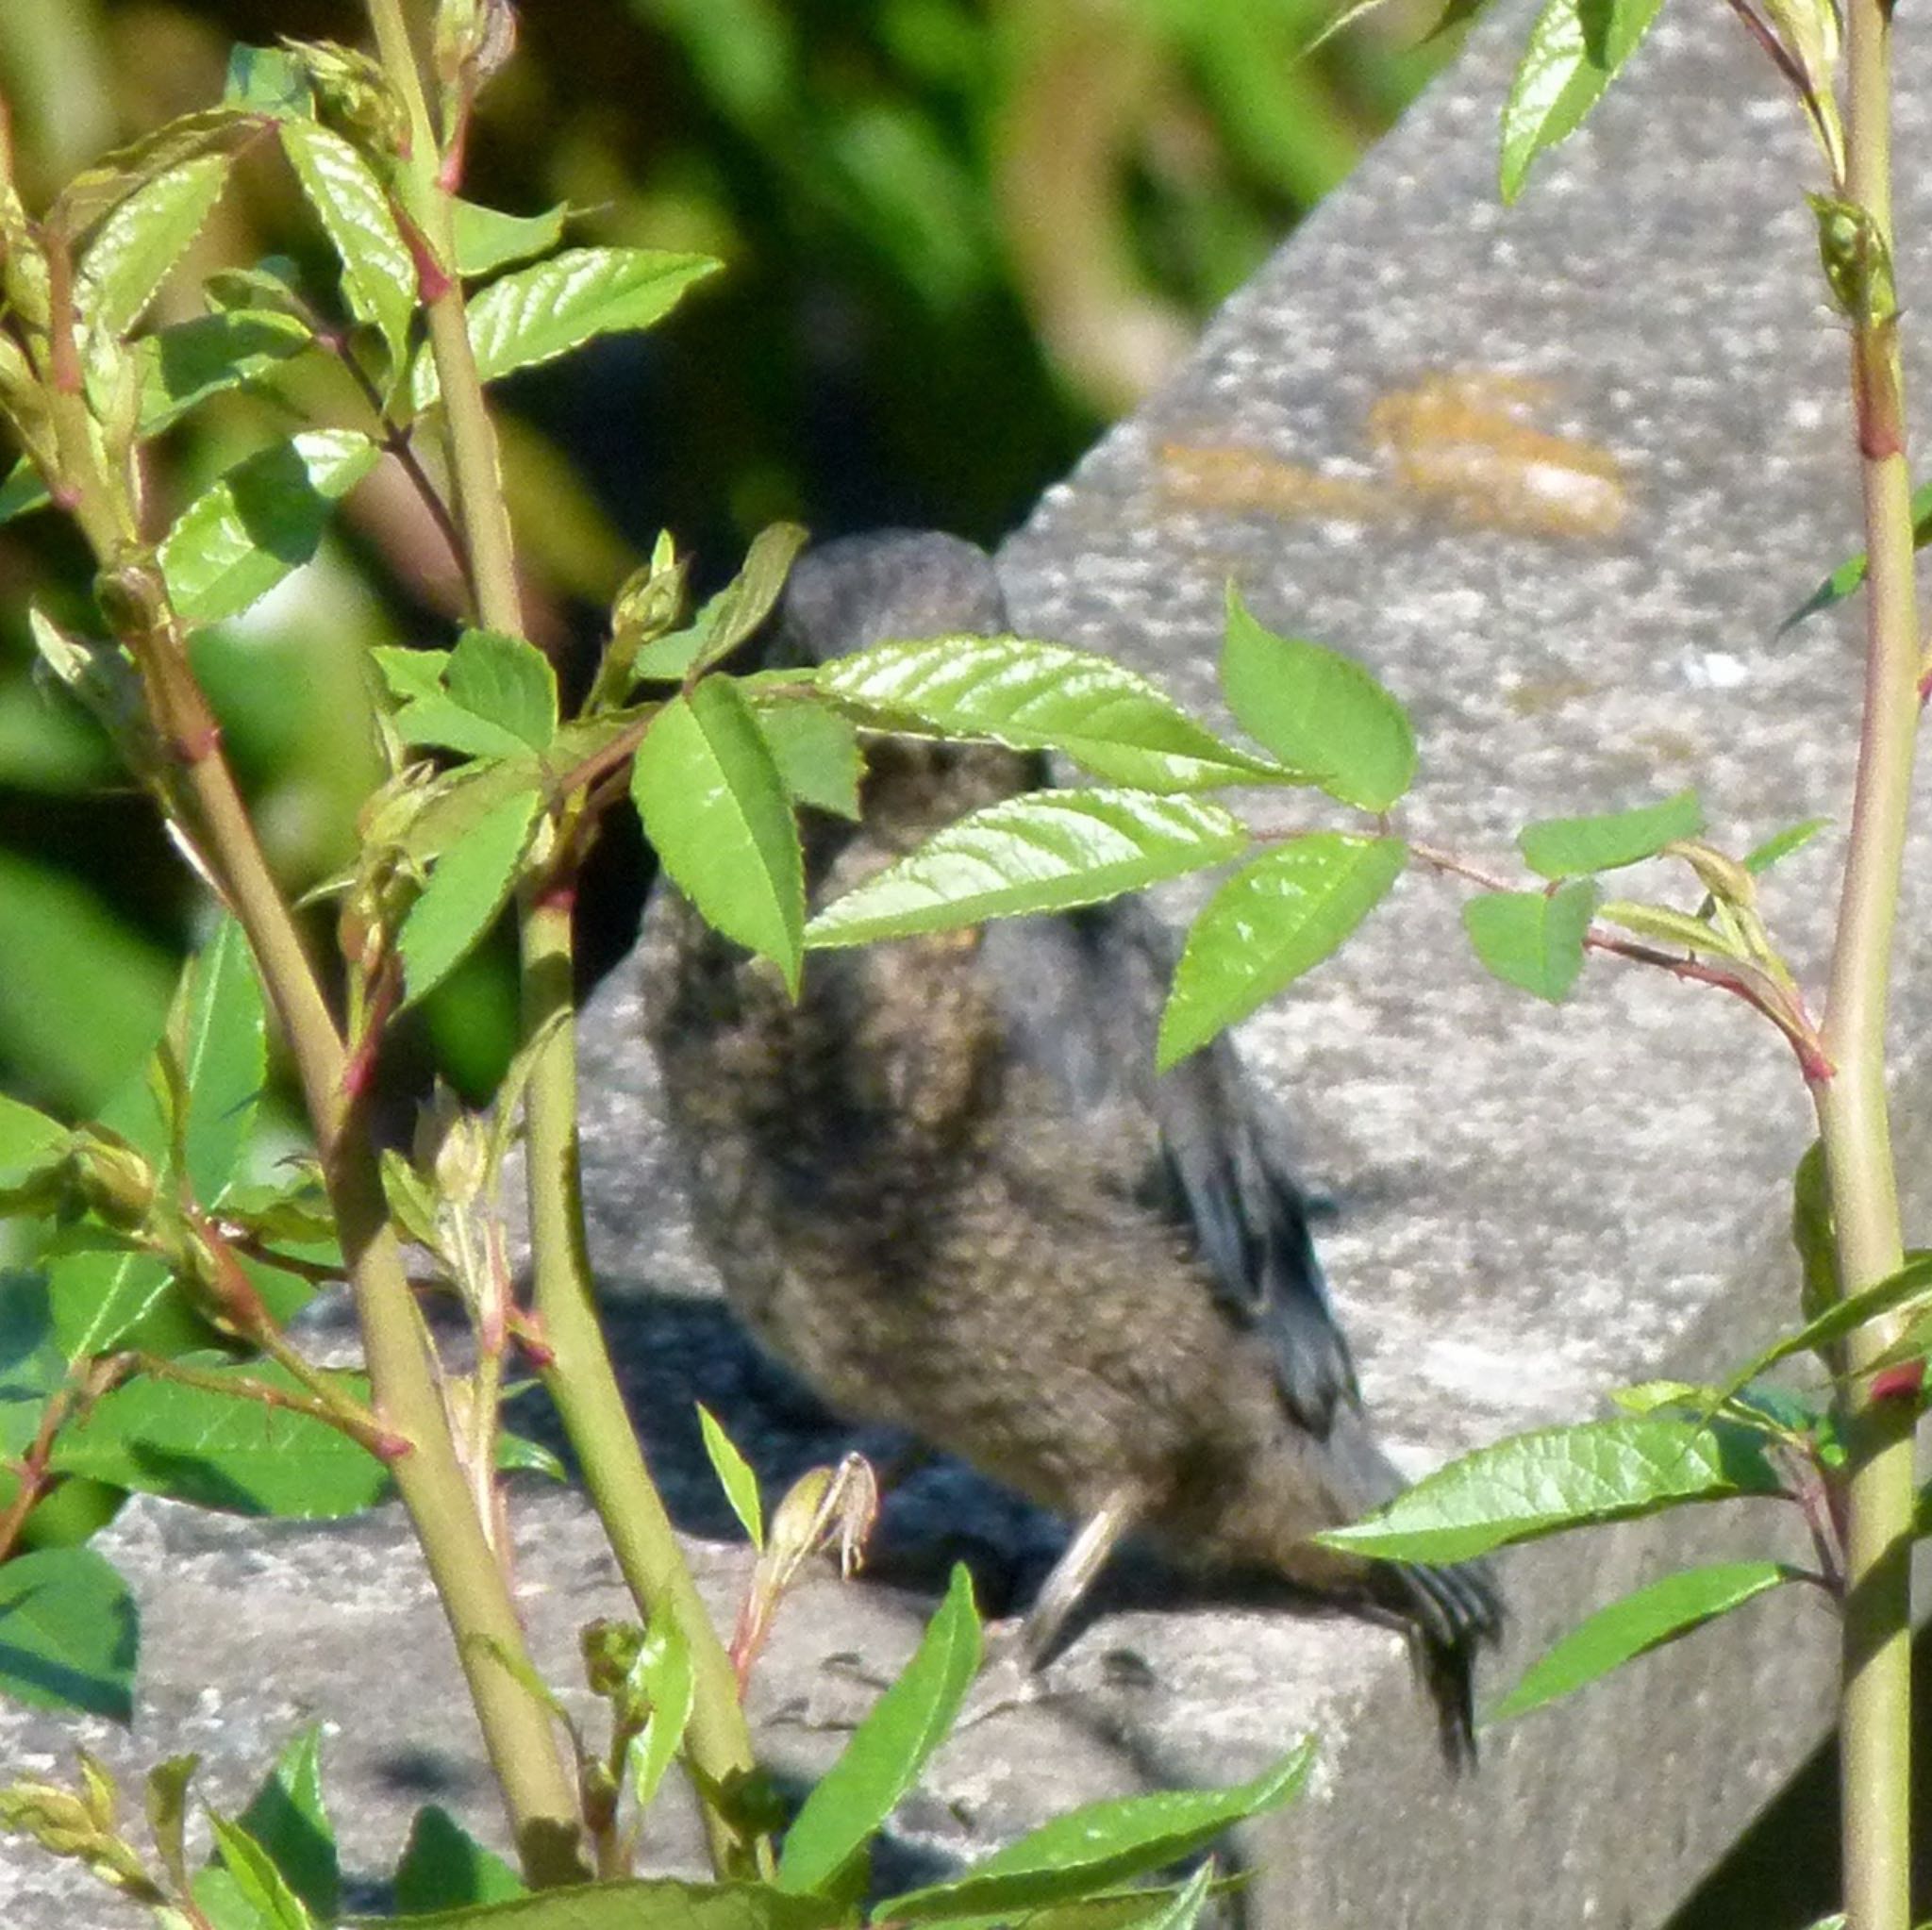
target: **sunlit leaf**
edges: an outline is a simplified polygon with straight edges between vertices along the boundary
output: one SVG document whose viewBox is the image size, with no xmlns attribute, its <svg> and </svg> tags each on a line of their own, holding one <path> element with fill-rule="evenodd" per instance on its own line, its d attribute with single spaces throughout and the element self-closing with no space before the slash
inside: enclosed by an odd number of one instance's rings
<svg viewBox="0 0 1932 1930">
<path fill-rule="evenodd" d="M 754 698 L 751 712 L 791 801 L 855 821 L 860 817 L 859 790 L 864 766 L 857 731 L 846 718 L 816 702 L 792 700 L 758 702 Z"/>
<path fill-rule="evenodd" d="M 325 1803 L 321 1779 L 319 1725 L 311 1724 L 299 1732 L 282 1750 L 272 1772 L 235 1822 L 267 1855 L 292 1892 L 317 1916 L 332 1922 L 340 1907 L 341 1872 L 333 1828 Z"/>
<path fill-rule="evenodd" d="M 533 216 L 519 216 L 458 198 L 452 208 L 458 274 L 466 278 L 484 275 L 512 263 L 548 253 L 561 239 L 570 209 L 562 205 Z"/>
<path fill-rule="evenodd" d="M 1638 1656 L 1678 1639 L 1774 1589 L 1799 1578 L 1799 1572 L 1780 1562 L 1758 1560 L 1696 1568 L 1674 1572 L 1624 1597 L 1590 1617 L 1543 1655 L 1484 1717 L 1490 1724 L 1512 1719 L 1568 1694 Z"/>
<path fill-rule="evenodd" d="M 1232 585 L 1228 586 L 1221 680 L 1230 707 L 1241 726 L 1286 764 L 1308 774 L 1321 788 L 1341 801 L 1373 812 L 1384 811 L 1407 790 L 1415 774 L 1416 749 L 1412 728 L 1400 703 L 1359 663 L 1322 645 L 1275 634 L 1255 621 Z"/>
<path fill-rule="evenodd" d="M 1226 744 L 1144 679 L 1108 658 L 1024 639 L 954 636 L 908 642 L 889 642 L 829 661 L 816 671 L 817 687 L 849 706 L 857 722 L 882 729 L 983 738 L 1021 750 L 1058 749 L 1106 782 L 1161 791 L 1188 790 L 1241 782 L 1308 783 L 1312 777 Z"/>
<path fill-rule="evenodd" d="M 558 724 L 558 694 L 556 674 L 543 654 L 523 639 L 490 630 L 471 628 L 463 631 L 446 663 L 446 681 L 449 697 L 473 713 L 506 729 L 525 747 L 541 750 L 550 742 Z"/>
<path fill-rule="evenodd" d="M 980 1627 L 966 1570 L 956 1565 L 945 1599 L 934 1615 L 913 1657 L 854 1733 L 841 1755 L 814 1788 L 785 1838 L 776 1876 L 777 1888 L 789 1893 L 823 1891 L 833 1883 L 910 1789 L 926 1761 L 948 1733 L 978 1669 L 981 1655 Z"/>
<path fill-rule="evenodd" d="M 307 325 L 293 318 L 264 310 L 241 310 L 206 315 L 144 335 L 130 346 L 141 375 L 140 434 L 144 438 L 158 434 L 212 394 L 251 383 L 311 345 L 314 339 Z"/>
<path fill-rule="evenodd" d="M 1319 832 L 1284 842 L 1236 873 L 1210 899 L 1190 929 L 1159 1025 L 1156 1062 L 1167 1070 L 1272 997 L 1332 953 L 1387 893 L 1407 859 L 1402 841 Z"/>
<path fill-rule="evenodd" d="M 826 907 L 807 926 L 806 944 L 821 949 L 959 927 L 989 918 L 1073 909 L 1224 860 L 1246 849 L 1250 834 L 1233 815 L 1208 801 L 1132 790 L 1093 789 L 1035 791 L 997 802 L 941 828 L 917 849 Z"/>
<path fill-rule="evenodd" d="M 633 763 L 631 790 L 647 836 L 672 879 L 718 931 L 775 962 L 793 989 L 801 969 L 804 917 L 803 864 L 789 796 L 745 700 L 729 678 L 712 675 L 665 704 L 653 720 Z"/>
<path fill-rule="evenodd" d="M 490 284 L 469 303 L 468 321 L 480 379 L 490 381 L 516 370 L 559 357 L 598 335 L 648 328 L 671 309 L 687 289 L 721 265 L 706 257 L 636 248 L 571 249 L 527 268 L 513 270 Z M 412 377 L 412 401 L 419 412 L 438 400 L 438 379 L 433 358 L 426 353 L 417 358 Z"/>
<path fill-rule="evenodd" d="M 405 916 L 396 941 L 404 968 L 406 1006 L 421 999 L 448 974 L 481 938 L 508 900 L 541 801 L 533 790 L 520 790 L 495 807 L 443 852 L 431 873 L 428 883 Z"/>
<path fill-rule="evenodd" d="M 754 1547 L 762 1550 L 764 1543 L 763 1517 L 758 1477 L 713 1413 L 701 1403 L 697 1407 L 705 1450 L 725 1496 Z"/>
<path fill-rule="evenodd" d="M 315 555 L 334 505 L 374 467 L 379 452 L 368 438 L 346 430 L 311 430 L 262 449 L 234 467 L 184 510 L 159 546 L 159 557 L 175 608 L 192 623 L 217 621 L 240 614 Z"/>
<path fill-rule="evenodd" d="M 1574 132 L 1647 31 L 1660 8 L 1661 0 L 1549 0 L 1532 30 L 1503 110 L 1500 181 L 1504 201 L 1514 202 L 1537 156 Z"/>
<path fill-rule="evenodd" d="M 223 190 L 230 162 L 225 155 L 204 155 L 155 177 L 120 204 L 101 225 L 79 262 L 75 297 L 79 317 L 88 326 L 114 339 L 127 334 L 156 293 L 164 278 L 192 245 Z"/>
<path fill-rule="evenodd" d="M 418 1810 L 393 1880 L 395 1908 L 402 1916 L 414 1917 L 508 1901 L 528 1894 L 515 1872 L 496 1854 L 475 1840 L 446 1811 L 433 1805 Z"/>
<path fill-rule="evenodd" d="M 83 1545 L 20 1554 L 0 1566 L 0 1695 L 34 1707 L 80 1710 L 125 1722 L 132 1721 L 132 1695 L 139 1634 L 137 1609 L 124 1578 L 102 1555 Z"/>
<path fill-rule="evenodd" d="M 1323 1544 L 1379 1558 L 1439 1563 L 1463 1561 L 1501 1546 L 1583 1524 L 1638 1517 L 1682 1504 L 1782 1492 L 1782 1484 L 1757 1437 L 1722 1421 L 1704 1427 L 1674 1420 L 1642 1418 L 1589 1423 L 1525 1433 L 1466 1456 L 1424 1477 L 1391 1503 L 1356 1523 L 1316 1536 Z"/>
</svg>

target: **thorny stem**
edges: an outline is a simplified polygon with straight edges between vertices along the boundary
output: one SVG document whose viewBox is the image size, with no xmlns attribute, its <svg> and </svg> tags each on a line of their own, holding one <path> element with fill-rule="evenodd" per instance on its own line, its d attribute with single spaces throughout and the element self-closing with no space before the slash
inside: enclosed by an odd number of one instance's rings
<svg viewBox="0 0 1932 1930">
<path fill-rule="evenodd" d="M 749 1874 L 769 1858 L 761 1838 L 729 1819 L 716 1800 L 750 1772 L 756 1762 L 727 1657 L 685 1562 L 636 1439 L 604 1342 L 584 1241 L 577 1157 L 571 893 L 566 880 L 520 894 L 525 1040 L 533 1059 L 525 1099 L 535 1310 L 553 1360 L 543 1373 L 625 1577 L 645 1618 L 660 1603 L 669 1606 L 691 1655 L 696 1691 L 685 1745 L 700 1789 L 712 1859 L 721 1875 Z M 449 194 L 442 184 L 425 92 L 399 0 L 368 0 L 385 72 L 406 104 L 415 142 L 410 160 L 431 228 L 425 241 L 436 259 L 418 264 L 447 426 L 449 465 L 479 622 L 514 636 L 524 632 L 511 532 L 496 448 L 468 332 L 459 279 L 437 264 L 454 261 Z"/>
<path fill-rule="evenodd" d="M 1919 644 L 1902 371 L 1894 317 L 1872 312 L 1853 316 L 1852 374 L 1869 563 L 1864 705 L 1850 839 L 1823 1038 L 1837 1072 L 1812 1088 L 1830 1185 L 1840 1289 L 1848 1295 L 1876 1283 L 1902 1264 L 1903 1244 L 1885 1087 L 1885 1036 L 1890 960 L 1918 719 Z M 1897 1337 L 1897 1321 L 1874 1321 L 1850 1336 L 1840 1394 L 1849 1459 L 1843 1482 L 1847 1593 L 1842 1629 L 1840 1761 L 1847 1930 L 1906 1930 L 1909 1921 L 1911 1672 L 1910 1569 L 1916 1402 L 1877 1395 L 1864 1373 Z M 1888 251 L 1890 246 L 1890 0 L 1847 0 L 1847 198 L 1865 210 Z"/>
</svg>

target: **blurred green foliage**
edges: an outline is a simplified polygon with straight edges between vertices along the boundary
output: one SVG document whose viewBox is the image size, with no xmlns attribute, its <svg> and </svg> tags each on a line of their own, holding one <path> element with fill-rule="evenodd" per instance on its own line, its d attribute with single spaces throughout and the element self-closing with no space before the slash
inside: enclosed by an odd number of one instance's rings
<svg viewBox="0 0 1932 1930">
<path fill-rule="evenodd" d="M 470 189 L 482 201 L 530 212 L 568 203 L 575 240 L 708 251 L 728 265 L 664 330 L 616 341 L 505 385 L 500 410 L 535 637 L 564 667 L 657 529 L 669 526 L 720 581 L 758 525 L 790 516 L 822 535 L 884 523 L 925 523 L 993 539 L 1181 354 L 1198 322 L 1337 179 L 1447 53 L 1446 41 L 1410 49 L 1430 19 L 1389 11 L 1297 61 L 1327 8 L 1317 0 L 537 0 L 524 8 L 520 53 L 488 95 L 471 150 Z M 145 808 L 87 726 L 33 683 L 26 603 L 86 622 L 79 547 L 42 513 L 0 526 L 0 1085 L 67 1111 L 93 1106 L 134 1072 L 154 1034 L 196 896 Z M 298 888 L 323 879 L 348 850 L 355 807 L 375 778 L 361 668 L 369 643 L 440 634 L 460 592 L 444 542 L 401 479 L 378 471 L 313 566 L 204 648 L 198 662 L 283 875 Z M 361 8 L 342 0 L 8 0 L 0 8 L 0 74 L 30 205 L 117 139 L 217 97 L 232 42 L 363 34 Z M 312 392 L 222 398 L 170 441 L 152 490 L 163 519 L 298 407 L 341 410 L 323 371 Z M 473 1091 L 494 1081 L 513 1015 L 503 962 L 483 955 L 429 1001 L 418 1047 Z M 198 243 L 190 270 L 280 252 L 314 268 L 325 258 L 286 172 L 268 158 L 244 168 Z M 625 941 L 641 871 L 635 854 L 610 867 L 605 935 L 585 949 L 608 959 Z M 192 272 L 162 298 L 171 320 L 196 312 Z"/>
</svg>

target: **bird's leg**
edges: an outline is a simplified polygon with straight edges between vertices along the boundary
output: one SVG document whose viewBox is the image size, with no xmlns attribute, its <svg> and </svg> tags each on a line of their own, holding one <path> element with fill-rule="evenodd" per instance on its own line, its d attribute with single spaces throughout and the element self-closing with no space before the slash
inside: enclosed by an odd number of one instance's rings
<svg viewBox="0 0 1932 1930">
<path fill-rule="evenodd" d="M 1138 1488 L 1124 1484 L 1110 1492 L 1100 1507 L 1082 1526 L 1041 1586 L 1022 1630 L 1018 1652 L 1028 1672 L 1038 1669 L 1052 1652 L 1066 1622 L 1121 1540 L 1137 1521 L 1144 1502 Z"/>
</svg>

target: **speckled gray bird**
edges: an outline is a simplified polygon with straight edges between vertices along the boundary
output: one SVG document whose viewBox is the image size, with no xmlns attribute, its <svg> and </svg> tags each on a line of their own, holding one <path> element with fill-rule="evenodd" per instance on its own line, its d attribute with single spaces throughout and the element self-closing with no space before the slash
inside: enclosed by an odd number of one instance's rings
<svg viewBox="0 0 1932 1930">
<path fill-rule="evenodd" d="M 1474 1655 L 1501 1626 L 1500 1600 L 1484 1567 L 1392 1567 L 1342 1556 L 1306 1539 L 1395 1495 L 1405 1482 L 1374 1439 L 1273 1116 L 1224 1040 L 1157 1078 L 1152 1045 L 1172 957 L 1158 919 L 1132 899 L 1072 916 L 997 922 L 979 931 L 810 955 L 795 1006 L 773 971 L 716 936 L 667 888 L 651 913 L 674 964 L 652 994 L 648 1023 L 699 1225 L 734 1308 L 757 1337 L 840 1412 L 899 1425 L 1080 1525 L 1027 1621 L 1025 1652 L 1037 1660 L 1124 1533 L 1142 1531 L 1181 1565 L 1276 1575 L 1397 1614 L 1411 1630 L 1452 1761 L 1469 1756 Z M 777 613 L 780 654 L 813 661 L 889 640 L 1002 632 L 1009 626 L 991 559 L 971 544 L 933 533 L 888 532 L 823 545 L 799 562 Z M 862 826 L 813 816 L 806 828 L 813 904 L 827 902 L 965 811 L 1046 781 L 1044 762 L 1000 749 L 885 740 L 870 745 Z"/>
</svg>

